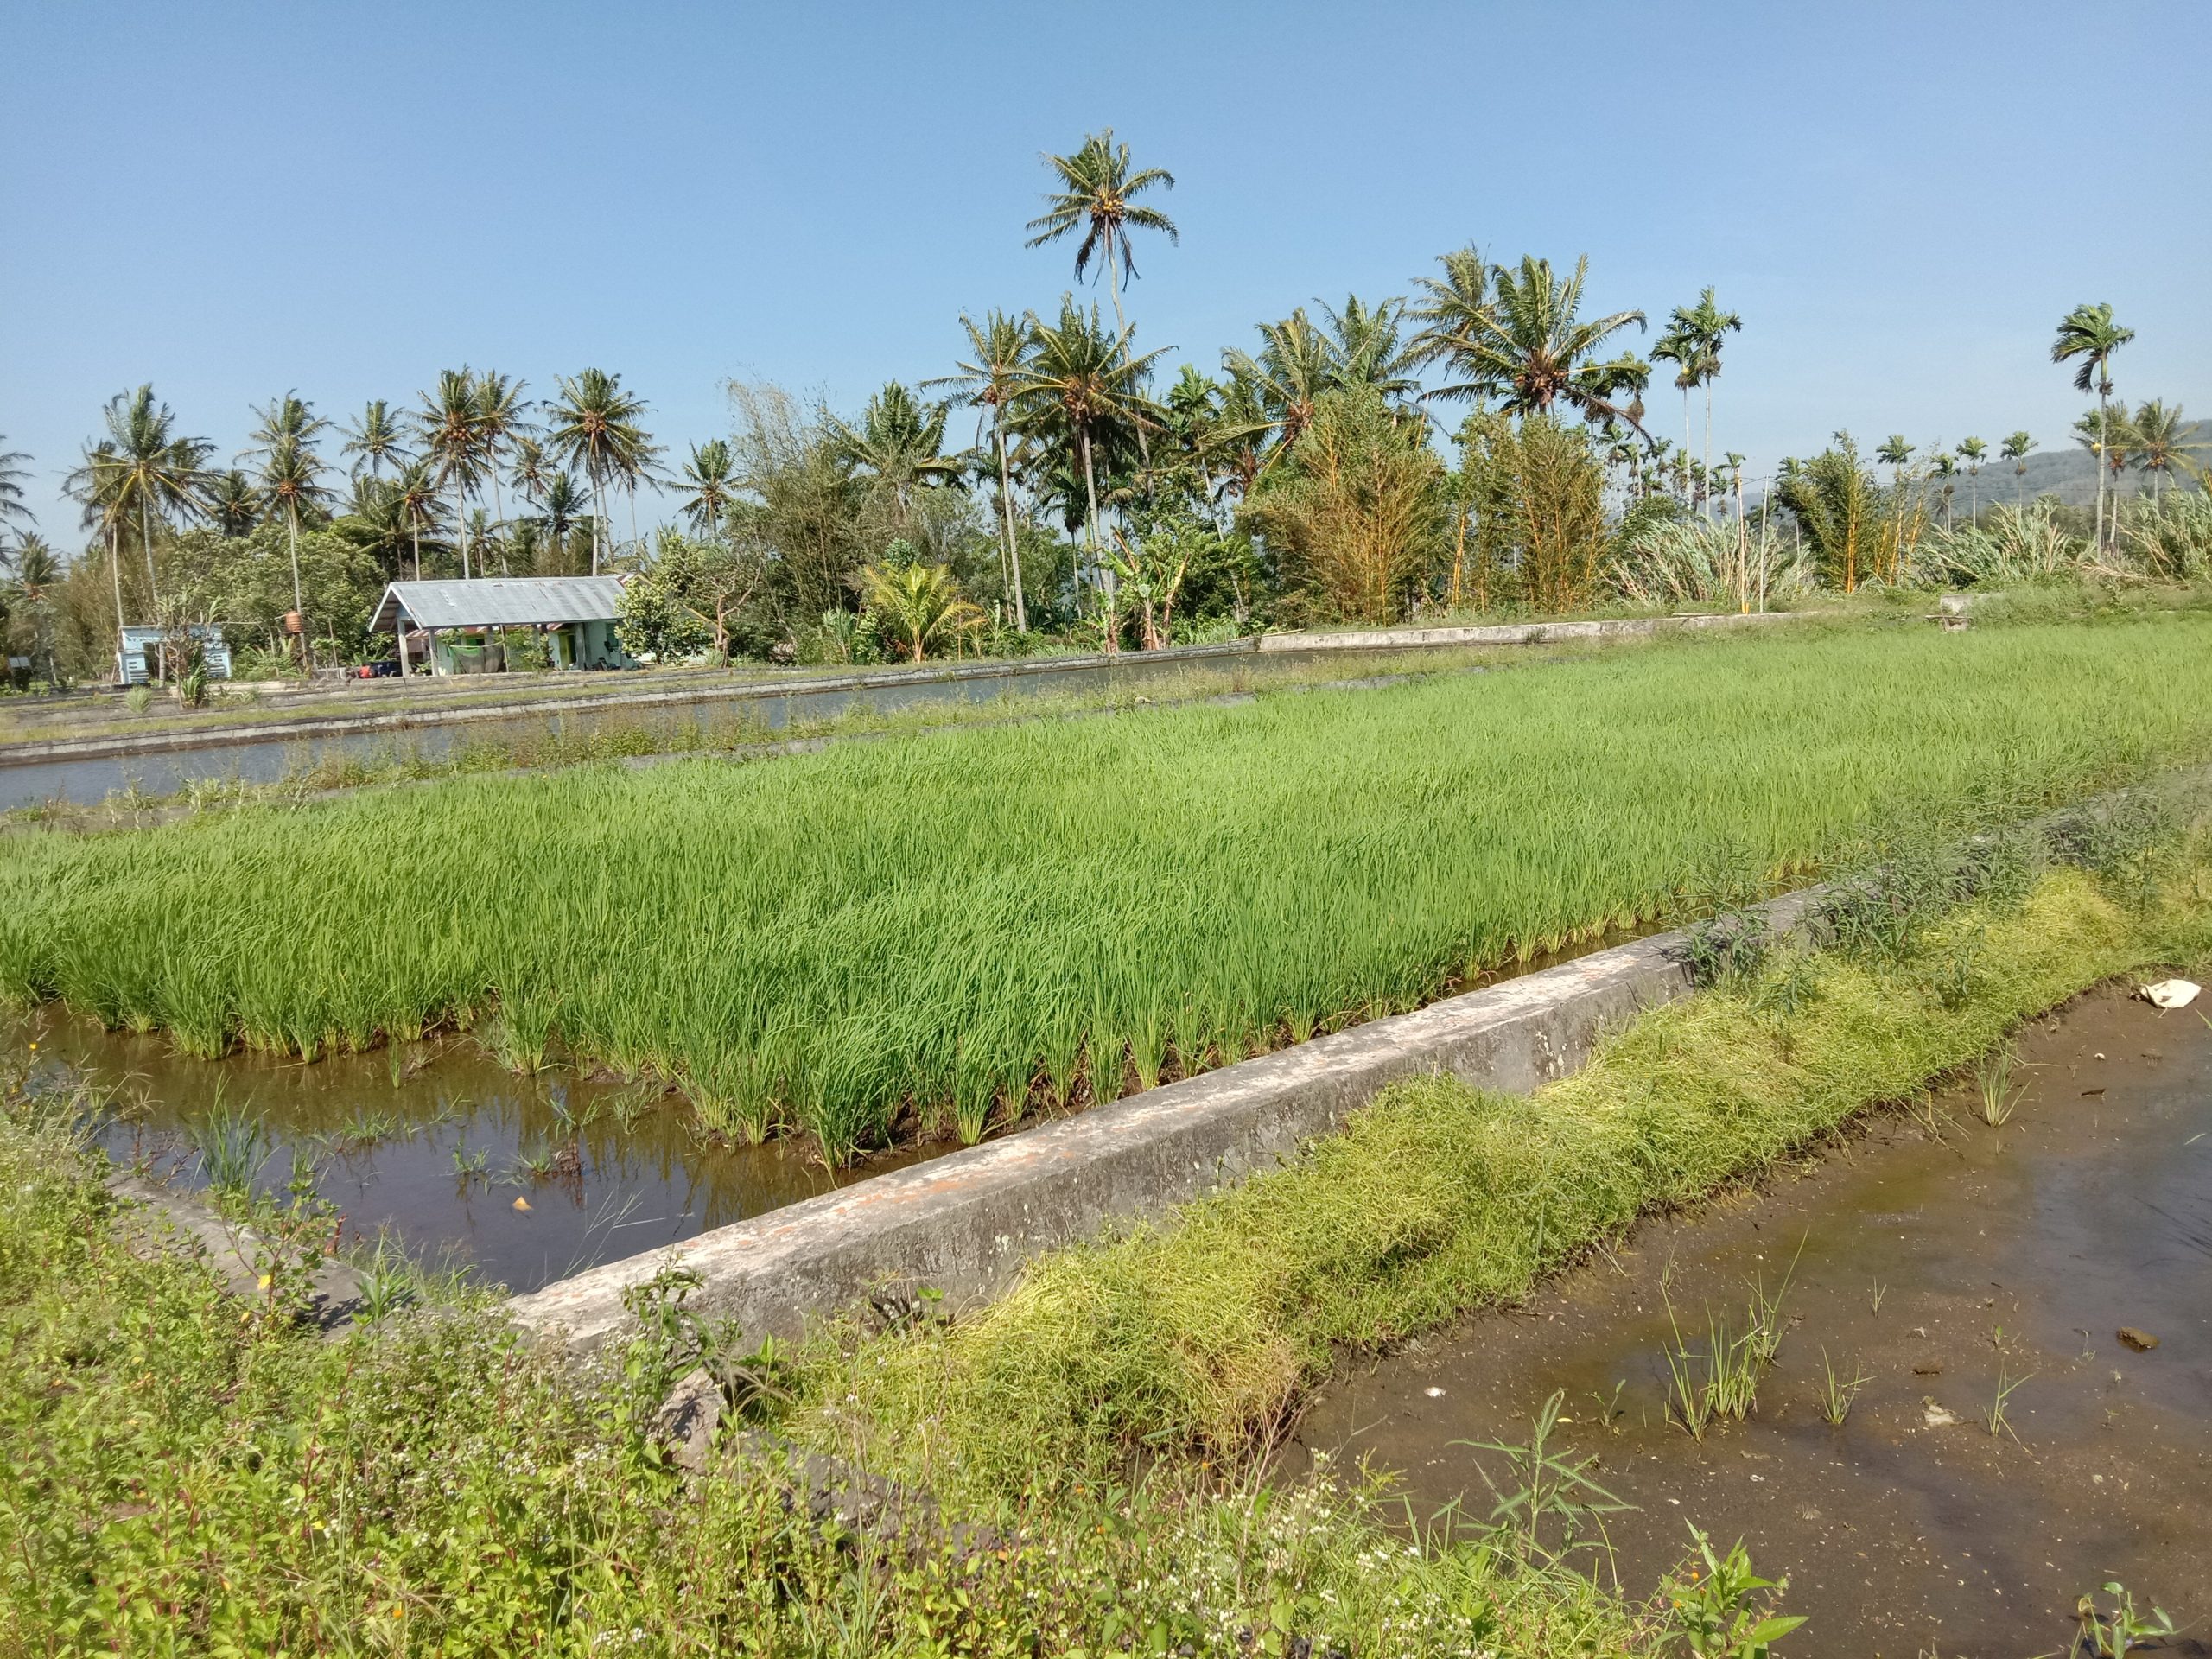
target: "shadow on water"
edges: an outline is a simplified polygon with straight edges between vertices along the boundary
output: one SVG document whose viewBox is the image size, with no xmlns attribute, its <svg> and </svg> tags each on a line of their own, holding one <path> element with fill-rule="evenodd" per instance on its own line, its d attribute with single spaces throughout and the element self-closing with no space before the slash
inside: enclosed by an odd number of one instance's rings
<svg viewBox="0 0 2212 1659">
<path fill-rule="evenodd" d="M 638 1253 L 772 1210 L 946 1148 L 924 1147 L 881 1156 L 834 1175 L 797 1139 L 751 1146 L 715 1143 L 699 1135 L 685 1103 L 655 1087 L 598 1084 L 559 1070 L 521 1077 L 499 1066 L 466 1038 L 328 1058 L 310 1065 L 246 1054 L 214 1064 L 177 1056 L 161 1039 L 108 1033 L 86 1022 L 48 1017 L 39 1041 L 41 1059 L 119 1087 L 100 1139 L 112 1159 L 195 1188 L 202 1179 L 186 1129 L 219 1109 L 243 1108 L 264 1126 L 270 1150 L 259 1184 L 281 1191 L 300 1158 L 317 1168 L 319 1191 L 343 1211 L 347 1237 L 363 1241 L 386 1231 L 421 1258 L 464 1263 L 483 1279 L 526 1291 L 594 1263 Z"/>
<path fill-rule="evenodd" d="M 1515 1312 L 1482 1316 L 1376 1364 L 1353 1367 L 1313 1402 L 1287 1462 L 1302 1467 L 1317 1449 L 1399 1471 L 1419 1510 L 1462 1498 L 1478 1520 L 1492 1502 L 1477 1465 L 1503 1466 L 1470 1442 L 1522 1442 L 1548 1396 L 1564 1391 L 1562 1440 L 1632 1512 L 1605 1518 L 1622 1583 L 1648 1586 L 1687 1551 L 1692 1522 L 1725 1545 L 1740 1535 L 1762 1573 L 1790 1578 L 1787 1606 L 1812 1622 L 1783 1647 L 1804 1655 L 2017 1655 L 2066 1650 L 2076 1596 L 2117 1579 L 2191 1628 L 2160 1651 L 2204 1655 L 2212 1618 L 2212 1031 L 2195 1010 L 2166 1014 L 2106 990 L 2020 1034 L 2019 1104 L 2001 1128 L 1983 1122 L 1974 1087 L 1940 1096 L 1933 1119 L 1885 1118 L 1760 1189 L 1640 1228 L 1624 1249 L 1569 1274 Z M 1708 1426 L 1700 1442 L 1669 1418 L 1670 1300 L 1691 1349 L 1705 1347 L 1708 1310 L 1745 1320 L 1756 1282 L 1775 1289 L 1793 1262 L 1782 1345 L 1748 1420 Z M 1827 1364 L 1866 1379 L 1840 1427 L 1823 1421 Z M 2002 1387 L 2013 1382 L 1999 1433 L 1986 1421 Z M 2158 1340 L 2139 1351 L 2120 1328 Z"/>
</svg>

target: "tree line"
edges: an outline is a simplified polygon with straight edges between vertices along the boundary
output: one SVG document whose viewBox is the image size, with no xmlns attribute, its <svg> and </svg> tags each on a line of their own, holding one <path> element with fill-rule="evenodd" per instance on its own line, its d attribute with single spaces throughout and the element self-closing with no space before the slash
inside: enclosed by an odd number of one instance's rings
<svg viewBox="0 0 2212 1659">
<path fill-rule="evenodd" d="M 1072 245 L 1075 282 L 1104 280 L 1107 308 L 1064 294 L 1055 309 L 961 315 L 962 349 L 947 374 L 914 385 L 888 382 L 851 417 L 766 385 L 732 385 L 733 429 L 670 458 L 644 399 L 599 367 L 559 378 L 543 400 L 508 373 L 448 369 L 410 405 L 375 400 L 340 424 L 292 391 L 258 409 L 249 444 L 226 466 L 145 385 L 113 397 L 67 480 L 87 541 L 71 562 L 29 532 L 12 550 L 11 610 L 40 617 L 48 660 L 96 673 L 124 623 L 181 618 L 231 624 L 273 659 L 352 659 L 374 649 L 361 630 L 383 582 L 410 576 L 630 572 L 623 636 L 640 653 L 846 658 L 1028 647 L 1037 633 L 1115 650 L 1327 619 L 1385 620 L 1426 610 L 1577 609 L 1604 597 L 1609 555 L 1655 524 L 1686 522 L 1745 537 L 1743 456 L 1713 456 L 1713 391 L 1741 321 L 1709 289 L 1671 313 L 1647 355 L 1627 347 L 1643 311 L 1586 312 L 1587 259 L 1491 261 L 1471 245 L 1447 252 L 1402 296 L 1303 307 L 1256 328 L 1256 342 L 1158 385 L 1164 348 L 1141 349 L 1128 301 L 1141 243 L 1177 243 L 1166 169 L 1138 166 L 1109 129 L 1046 161 L 1052 182 L 1027 245 Z M 2179 408 L 2110 409 L 2110 358 L 2131 337 L 2102 306 L 2071 314 L 2053 353 L 2100 392 L 2091 446 L 2108 467 L 2183 465 Z M 1785 461 L 1770 500 L 1791 511 L 1800 543 L 1844 471 L 1878 489 L 1847 442 L 1810 462 Z M 1987 446 L 1972 437 L 1921 458 L 1944 504 L 1962 475 L 1974 518 Z M 1644 397 L 1662 364 L 1682 399 L 1679 443 L 1653 433 Z M 0 515 L 22 518 L 22 455 L 0 455 Z M 1879 578 L 1885 562 L 1853 546 L 1835 573 L 1841 587 Z M 639 489 L 673 498 L 677 521 L 641 535 Z M 1878 450 L 1899 495 L 1914 448 L 1897 436 Z M 2001 449 L 2017 464 L 2034 444 L 2018 432 Z"/>
</svg>

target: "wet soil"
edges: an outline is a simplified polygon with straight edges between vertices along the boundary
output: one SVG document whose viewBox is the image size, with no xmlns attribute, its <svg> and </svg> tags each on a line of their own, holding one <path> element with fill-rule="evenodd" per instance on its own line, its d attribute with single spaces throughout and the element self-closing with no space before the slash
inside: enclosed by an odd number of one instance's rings
<svg viewBox="0 0 2212 1659">
<path fill-rule="evenodd" d="M 1753 1190 L 1639 1229 L 1624 1248 L 1567 1274 L 1516 1312 L 1484 1316 L 1337 1381 L 1314 1401 L 1286 1462 L 1295 1469 L 1319 1450 L 1400 1472 L 1418 1511 L 1459 1501 L 1479 1521 L 1504 1463 L 1467 1442 L 1523 1443 L 1548 1395 L 1564 1391 L 1559 1446 L 1595 1460 L 1589 1475 L 1637 1509 L 1605 1520 L 1621 1584 L 1649 1587 L 1688 1551 L 1691 1522 L 1725 1545 L 1741 1536 L 1762 1573 L 1789 1577 L 1787 1608 L 1811 1620 L 1783 1649 L 1802 1656 L 2024 1656 L 2067 1650 L 2076 1597 L 2115 1579 L 2166 1607 L 2189 1630 L 2164 1651 L 2205 1655 L 2212 1626 L 2212 1028 L 2196 1008 L 2166 1014 L 2107 988 L 2022 1032 L 2012 1116 L 1991 1128 L 1973 1083 L 1939 1093 L 1930 1116 L 1875 1119 Z M 1692 1351 L 1707 1347 L 1709 1314 L 1744 1325 L 1758 1287 L 1773 1294 L 1786 1281 L 1786 1334 L 1748 1419 L 1708 1426 L 1700 1442 L 1669 1417 L 1671 1316 Z M 1822 1420 L 1826 1367 L 1866 1379 L 1840 1427 Z M 2001 1386 L 2015 1382 L 1996 1433 L 1988 1421 Z M 2118 1334 L 2123 1327 L 2158 1342 L 2139 1352 Z"/>
</svg>

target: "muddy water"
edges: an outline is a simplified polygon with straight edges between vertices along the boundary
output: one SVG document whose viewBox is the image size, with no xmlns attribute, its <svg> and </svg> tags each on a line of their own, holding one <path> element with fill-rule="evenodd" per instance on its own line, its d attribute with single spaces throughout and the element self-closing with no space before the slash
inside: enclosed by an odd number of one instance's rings
<svg viewBox="0 0 2212 1659">
<path fill-rule="evenodd" d="M 2021 1034 L 2020 1103 L 2001 1129 L 1980 1122 L 1979 1092 L 1961 1089 L 1939 1098 L 1934 1128 L 1889 1118 L 1752 1192 L 1640 1230 L 1620 1253 L 1573 1273 L 1514 1313 L 1486 1316 L 1335 1383 L 1306 1415 L 1293 1465 L 1319 1449 L 1401 1471 L 1421 1507 L 1463 1498 L 1479 1520 L 1493 1502 L 1477 1465 L 1503 1478 L 1503 1463 L 1460 1442 L 1522 1442 L 1546 1398 L 1563 1389 L 1565 1446 L 1597 1461 L 1590 1475 L 1637 1509 L 1606 1521 L 1624 1585 L 1648 1586 L 1686 1551 L 1691 1522 L 1725 1544 L 1740 1535 L 1763 1573 L 1790 1579 L 1787 1605 L 1812 1622 L 1783 1648 L 1802 1656 L 2018 1656 L 2066 1650 L 2075 1597 L 2116 1578 L 2194 1628 L 2164 1651 L 2203 1654 L 2212 1622 L 2212 1031 L 2195 1009 L 2168 1014 L 2107 991 Z M 1694 1349 L 1704 1346 L 1708 1309 L 1743 1323 L 1756 1282 L 1772 1293 L 1787 1275 L 1787 1335 L 1749 1420 L 1707 1427 L 1702 1444 L 1668 1418 L 1669 1302 Z M 1840 1427 L 1822 1420 L 1823 1353 L 1840 1374 L 1867 1378 Z M 1986 1427 L 2000 1384 L 2024 1378 L 2007 1400 L 2005 1433 Z M 2116 1334 L 2124 1326 L 2158 1339 L 2139 1353 Z"/>
<path fill-rule="evenodd" d="M 796 1201 L 944 1147 L 888 1154 L 832 1175 L 796 1140 L 750 1147 L 703 1139 L 683 1103 L 651 1089 L 594 1083 L 558 1070 L 524 1078 L 499 1067 L 467 1039 L 415 1045 L 304 1064 L 246 1055 L 213 1065 L 175 1056 L 159 1039 L 111 1035 L 85 1023 L 50 1016 L 41 1021 L 39 1057 L 48 1065 L 88 1074 L 115 1090 L 101 1137 L 111 1157 L 195 1188 L 203 1176 L 186 1130 L 222 1109 L 245 1108 L 265 1126 L 267 1157 L 258 1184 L 274 1192 L 290 1180 L 296 1160 L 315 1169 L 318 1191 L 342 1211 L 349 1236 L 363 1242 L 385 1233 L 421 1259 L 468 1266 L 484 1279 L 526 1291 L 594 1263 L 637 1253 Z"/>
</svg>

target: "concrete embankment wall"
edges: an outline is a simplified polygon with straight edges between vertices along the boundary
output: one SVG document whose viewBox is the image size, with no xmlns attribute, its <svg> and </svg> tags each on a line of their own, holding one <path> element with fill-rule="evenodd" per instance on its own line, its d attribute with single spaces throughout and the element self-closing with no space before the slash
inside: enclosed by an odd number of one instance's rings
<svg viewBox="0 0 2212 1659">
<path fill-rule="evenodd" d="M 1390 1081 L 1445 1070 L 1483 1088 L 1524 1093 L 1580 1067 L 1603 1034 L 1692 989 L 1681 934 L 1666 934 L 1611 949 L 1122 1100 L 700 1235 L 677 1245 L 592 1269 L 512 1301 L 518 1319 L 588 1348 L 622 1328 L 624 1292 L 671 1264 L 695 1269 L 705 1281 L 691 1305 L 735 1319 L 747 1338 L 797 1336 L 813 1320 L 862 1300 L 941 1290 L 955 1309 L 990 1297 L 1033 1255 L 1147 1217 L 1295 1157 L 1303 1142 L 1332 1131 Z M 1777 931 L 1798 927 L 1815 899 L 1802 893 L 1769 902 L 1763 912 Z"/>
</svg>

